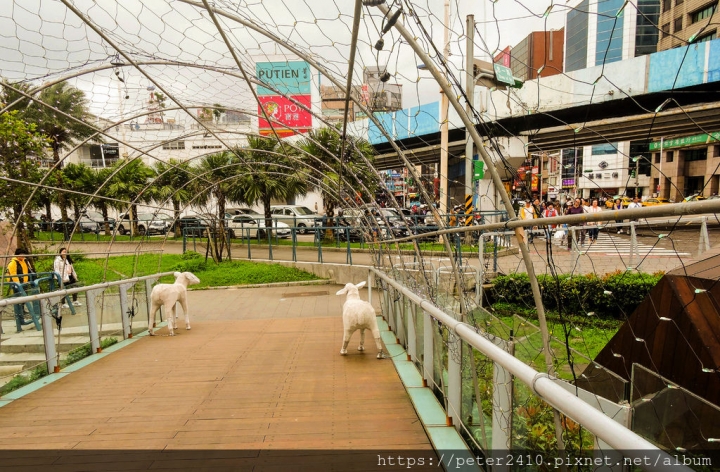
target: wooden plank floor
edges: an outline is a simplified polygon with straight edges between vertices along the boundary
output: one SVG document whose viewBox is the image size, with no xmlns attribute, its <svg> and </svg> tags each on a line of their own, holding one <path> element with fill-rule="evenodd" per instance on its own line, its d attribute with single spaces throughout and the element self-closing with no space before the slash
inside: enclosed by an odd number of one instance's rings
<svg viewBox="0 0 720 472">
<path fill-rule="evenodd" d="M 243 305 L 223 303 L 223 291 L 192 292 L 191 308 L 196 308 L 192 331 L 185 331 L 181 320 L 180 336 L 144 338 L 1 408 L 0 409 L 0 447 L 5 450 L 0 466 L 53 465 L 53 470 L 171 469 L 296 470 L 373 470 L 378 461 L 377 451 L 413 451 L 417 455 L 436 457 L 391 361 L 375 359 L 376 349 L 371 340 L 364 354 L 355 350 L 359 333 L 355 333 L 348 356 L 338 355 L 342 337 L 342 319 L 332 307 L 317 313 L 298 313 L 295 319 L 270 304 L 263 312 L 248 308 L 249 319 L 242 319 Z M 240 296 L 255 304 L 269 303 L 288 294 L 288 288 L 261 292 L 235 291 L 234 296 Z M 332 285 L 328 295 L 313 294 L 315 305 L 342 303 Z M 48 449 L 42 455 L 20 450 L 8 456 L 8 449 Z M 318 288 L 296 287 L 295 292 L 313 292 Z"/>
</svg>

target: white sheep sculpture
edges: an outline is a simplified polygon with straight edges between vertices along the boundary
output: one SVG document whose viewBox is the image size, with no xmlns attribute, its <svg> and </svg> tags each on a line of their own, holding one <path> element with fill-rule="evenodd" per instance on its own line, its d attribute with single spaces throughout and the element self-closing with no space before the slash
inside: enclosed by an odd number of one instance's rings
<svg viewBox="0 0 720 472">
<path fill-rule="evenodd" d="M 151 294 L 151 304 L 148 334 L 154 336 L 153 328 L 155 323 L 155 314 L 162 305 L 165 309 L 170 335 L 174 337 L 174 330 L 177 329 L 177 321 L 176 302 L 179 302 L 185 315 L 186 330 L 191 330 L 187 300 L 187 286 L 200 283 L 200 281 L 193 273 L 189 272 L 174 272 L 175 282 L 172 284 L 158 284 L 153 287 Z"/>
<path fill-rule="evenodd" d="M 360 351 L 364 351 L 365 330 L 370 329 L 375 340 L 378 351 L 377 358 L 381 360 L 384 356 L 381 342 L 380 333 L 377 323 L 375 310 L 370 303 L 360 299 L 359 290 L 367 283 L 364 281 L 356 285 L 351 283 L 347 283 L 344 288 L 338 291 L 336 295 L 348 294 L 346 300 L 343 306 L 343 319 L 344 331 L 343 342 L 340 354 L 347 355 L 347 346 L 352 335 L 356 330 L 360 329 L 360 343 L 358 349 Z"/>
</svg>

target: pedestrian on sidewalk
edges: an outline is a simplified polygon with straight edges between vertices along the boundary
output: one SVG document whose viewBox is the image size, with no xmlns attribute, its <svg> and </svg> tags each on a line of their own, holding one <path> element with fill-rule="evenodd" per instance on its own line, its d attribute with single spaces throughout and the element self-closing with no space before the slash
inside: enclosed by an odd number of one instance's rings
<svg viewBox="0 0 720 472">
<path fill-rule="evenodd" d="M 530 200 L 527 200 L 524 207 L 520 211 L 519 215 L 520 219 L 525 220 L 532 220 L 537 217 L 537 213 Z M 533 236 L 532 231 L 533 227 L 525 227 L 525 230 L 529 236 L 527 241 L 529 245 L 533 242 Z"/>
<path fill-rule="evenodd" d="M 559 215 L 552 202 L 548 202 L 542 214 L 543 218 L 551 218 L 559 216 Z M 554 232 L 557 226 L 558 225 L 549 225 L 546 231 L 546 235 L 550 241 L 552 240 Z"/>
<path fill-rule="evenodd" d="M 623 209 L 623 204 L 622 199 L 618 198 L 617 200 L 616 198 L 613 207 L 613 211 L 618 211 Z M 621 234 L 624 232 L 622 227 L 618 226 L 617 234 Z M 624 220 L 620 219 L 614 221 L 618 224 L 622 224 Z"/>
<path fill-rule="evenodd" d="M 566 215 L 581 215 L 585 212 L 581 204 L 581 199 L 577 197 L 574 201 L 572 206 L 567 209 Z M 568 250 L 572 250 L 573 236 L 573 232 L 570 227 L 569 227 L 567 236 L 568 246 Z M 585 230 L 576 230 L 575 233 L 577 239 L 579 232 L 580 246 L 585 244 Z M 568 226 L 577 226 L 580 224 L 576 223 L 574 224 L 569 224 Z"/>
<path fill-rule="evenodd" d="M 588 225 L 592 227 L 588 230 L 590 242 L 591 244 L 596 242 L 599 231 L 599 222 L 589 222 Z M 599 213 L 603 210 L 599 205 L 598 199 L 593 199 L 591 206 L 587 208 L 586 213 L 593 214 Z"/>
<path fill-rule="evenodd" d="M 67 252 L 67 248 L 61 247 L 54 261 L 53 270 L 61 276 L 64 287 L 67 288 L 71 287 L 78 282 L 78 277 L 71 257 Z M 80 306 L 83 304 L 78 299 L 78 294 L 74 293 L 72 296 L 73 299 L 72 304 L 75 306 Z M 67 303 L 63 304 L 63 308 L 68 308 Z"/>
</svg>

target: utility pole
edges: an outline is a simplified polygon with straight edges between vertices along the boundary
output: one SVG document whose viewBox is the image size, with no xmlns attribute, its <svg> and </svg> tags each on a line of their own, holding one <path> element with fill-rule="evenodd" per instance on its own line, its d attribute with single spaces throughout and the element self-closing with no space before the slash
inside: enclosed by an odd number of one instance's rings
<svg viewBox="0 0 720 472">
<path fill-rule="evenodd" d="M 574 164 L 573 168 L 574 176 L 574 185 L 575 191 L 574 198 L 578 197 L 579 180 L 578 163 L 577 147 L 575 147 L 574 150 Z"/>
<path fill-rule="evenodd" d="M 474 70 L 474 15 L 467 15 L 466 26 L 467 45 L 466 46 L 466 93 L 467 101 L 466 105 L 467 117 L 473 117 L 472 110 L 474 104 L 474 85 L 475 81 Z M 465 171 L 465 195 L 470 195 L 474 194 L 473 187 L 473 143 L 469 130 L 466 130 Z"/>
<path fill-rule="evenodd" d="M 445 216 L 448 212 L 447 204 L 448 202 L 448 115 L 449 103 L 448 98 L 441 87 L 441 105 L 440 116 L 441 124 L 440 131 L 441 135 L 440 164 L 440 213 Z M 450 6 L 450 0 L 445 0 L 444 7 L 444 48 L 443 52 L 445 61 L 449 61 L 450 51 L 449 32 L 450 24 L 449 14 Z M 446 71 L 443 75 L 447 83 Z"/>
</svg>

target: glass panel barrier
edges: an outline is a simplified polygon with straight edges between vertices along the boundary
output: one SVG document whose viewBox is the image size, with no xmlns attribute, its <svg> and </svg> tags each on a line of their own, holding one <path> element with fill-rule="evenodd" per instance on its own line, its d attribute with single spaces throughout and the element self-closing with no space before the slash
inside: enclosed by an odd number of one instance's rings
<svg viewBox="0 0 720 472">
<path fill-rule="evenodd" d="M 681 453 L 688 458 L 697 460 L 690 465 L 701 465 L 703 462 L 696 459 L 707 458 L 713 465 L 720 464 L 720 444 L 716 438 L 720 438 L 720 408 L 693 394 L 654 372 L 638 364 L 633 364 L 632 373 L 632 393 L 631 404 L 634 410 L 632 430 L 638 434 L 672 453 Z"/>
</svg>

